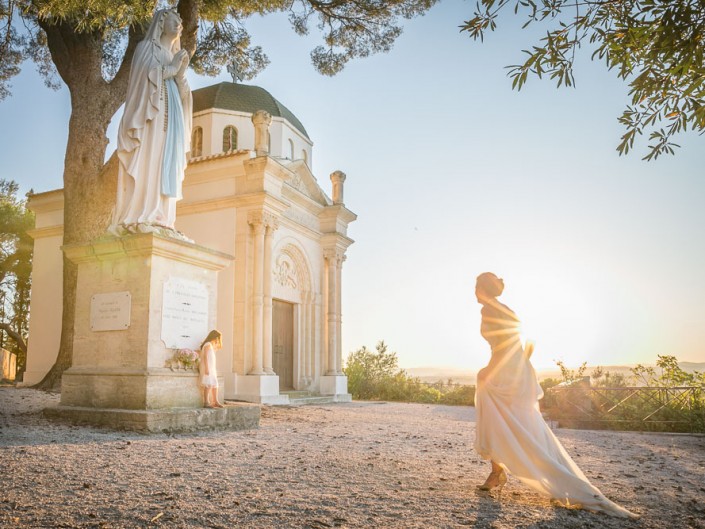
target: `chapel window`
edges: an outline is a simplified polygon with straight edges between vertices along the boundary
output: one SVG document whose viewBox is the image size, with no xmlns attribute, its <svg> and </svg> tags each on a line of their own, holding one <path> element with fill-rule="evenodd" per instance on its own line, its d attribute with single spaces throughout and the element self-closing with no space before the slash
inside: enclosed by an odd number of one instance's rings
<svg viewBox="0 0 705 529">
<path fill-rule="evenodd" d="M 191 149 L 191 157 L 198 157 L 202 156 L 203 131 L 201 127 L 195 127 L 192 134 Z"/>
<path fill-rule="evenodd" d="M 233 126 L 227 126 L 223 131 L 223 152 L 227 152 L 237 150 L 237 135 L 238 137 L 237 129 Z"/>
<path fill-rule="evenodd" d="M 295 159 L 294 148 L 294 144 L 292 140 L 290 139 L 287 141 L 289 142 L 290 154 L 290 159 L 293 160 Z"/>
</svg>

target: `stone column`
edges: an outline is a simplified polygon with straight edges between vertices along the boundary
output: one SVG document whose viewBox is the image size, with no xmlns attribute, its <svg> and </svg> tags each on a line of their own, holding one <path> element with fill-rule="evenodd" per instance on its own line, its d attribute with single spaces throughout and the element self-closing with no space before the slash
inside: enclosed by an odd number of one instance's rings
<svg viewBox="0 0 705 529">
<path fill-rule="evenodd" d="M 344 184 L 346 177 L 345 173 L 339 170 L 331 173 L 330 178 L 332 182 L 332 199 L 334 204 L 344 204 Z"/>
<path fill-rule="evenodd" d="M 336 285 L 337 289 L 336 296 L 336 321 L 337 325 L 336 334 L 336 375 L 343 375 L 342 366 L 343 365 L 342 358 L 342 278 L 342 263 L 346 260 L 346 256 L 341 253 L 337 265 L 337 272 Z"/>
<path fill-rule="evenodd" d="M 272 298 L 271 289 L 272 267 L 272 237 L 273 233 L 278 227 L 278 220 L 271 215 L 264 214 L 263 223 L 266 230 L 264 238 L 264 264 L 263 275 L 264 279 L 263 284 L 264 308 L 263 319 L 263 365 L 265 373 L 273 375 L 275 374 L 272 367 Z"/>
<path fill-rule="evenodd" d="M 306 384 L 310 385 L 313 379 L 313 367 L 315 343 L 314 340 L 315 328 L 313 304 L 313 293 L 309 292 L 306 295 L 306 303 L 305 307 L 306 315 L 306 326 L 307 330 L 306 337 L 306 369 L 305 373 L 306 379 Z"/>
<path fill-rule="evenodd" d="M 335 248 L 324 251 L 324 256 L 327 262 L 327 274 L 328 278 L 327 291 L 327 347 L 328 369 L 325 375 L 338 375 L 340 372 L 340 366 L 338 361 L 339 339 L 340 326 L 339 321 L 339 289 L 338 285 L 339 281 L 339 266 L 342 256 L 342 252 Z"/>
<path fill-rule="evenodd" d="M 251 118 L 254 125 L 255 131 L 255 151 L 257 156 L 267 156 L 269 153 L 269 128 L 272 118 L 270 114 L 264 110 L 257 110 Z"/>
<path fill-rule="evenodd" d="M 262 220 L 261 214 L 252 214 L 248 219 L 248 223 L 253 226 L 254 238 L 253 275 L 253 300 L 252 304 L 253 314 L 253 319 L 252 367 L 249 374 L 259 375 L 265 374 L 263 363 L 263 306 L 264 302 L 263 297 L 264 245 L 265 233 L 266 228 Z"/>
</svg>

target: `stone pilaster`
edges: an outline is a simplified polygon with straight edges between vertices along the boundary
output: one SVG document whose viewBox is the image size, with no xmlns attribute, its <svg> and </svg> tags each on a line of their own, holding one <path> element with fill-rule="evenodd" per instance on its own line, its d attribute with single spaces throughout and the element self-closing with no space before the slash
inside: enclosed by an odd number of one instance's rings
<svg viewBox="0 0 705 529">
<path fill-rule="evenodd" d="M 263 321 L 264 315 L 263 311 L 264 305 L 263 277 L 265 226 L 262 222 L 260 214 L 249 215 L 248 222 L 252 227 L 254 242 L 253 269 L 253 288 L 252 311 L 253 332 L 252 355 L 252 366 L 250 374 L 257 375 L 265 374 L 264 368 L 263 351 Z"/>
<path fill-rule="evenodd" d="M 271 285 L 272 271 L 272 244 L 273 234 L 278 227 L 278 220 L 272 215 L 264 215 L 263 222 L 265 226 L 264 249 L 264 267 L 263 272 L 264 280 L 263 287 L 264 291 L 263 338 L 264 372 L 273 376 L 275 374 L 272 367 L 272 289 Z"/>
<path fill-rule="evenodd" d="M 328 365 L 326 375 L 338 375 L 342 374 L 342 363 L 339 352 L 341 347 L 340 342 L 340 331 L 341 333 L 340 316 L 340 294 L 341 290 L 340 285 L 340 270 L 344 255 L 344 251 L 338 248 L 330 248 L 324 250 L 324 254 L 327 278 L 327 298 L 326 302 L 327 326 L 326 349 Z"/>
<path fill-rule="evenodd" d="M 272 304 L 271 285 L 272 263 L 272 240 L 274 231 L 278 228 L 278 221 L 275 215 L 267 212 L 253 211 L 248 216 L 248 222 L 252 227 L 254 242 L 253 271 L 253 297 L 252 304 L 253 318 L 252 369 L 249 374 L 255 375 L 274 374 L 272 367 Z"/>
</svg>

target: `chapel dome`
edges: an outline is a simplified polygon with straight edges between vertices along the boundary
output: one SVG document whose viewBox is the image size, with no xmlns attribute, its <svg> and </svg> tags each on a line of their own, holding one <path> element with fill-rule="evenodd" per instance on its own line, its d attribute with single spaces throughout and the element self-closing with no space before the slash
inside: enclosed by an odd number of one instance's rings
<svg viewBox="0 0 705 529">
<path fill-rule="evenodd" d="M 274 117 L 280 117 L 286 120 L 308 139 L 310 139 L 303 125 L 294 114 L 267 91 L 261 87 L 229 82 L 222 82 L 217 84 L 192 91 L 194 113 L 210 109 L 219 109 L 243 112 L 253 114 L 259 110 L 265 110 Z"/>
</svg>

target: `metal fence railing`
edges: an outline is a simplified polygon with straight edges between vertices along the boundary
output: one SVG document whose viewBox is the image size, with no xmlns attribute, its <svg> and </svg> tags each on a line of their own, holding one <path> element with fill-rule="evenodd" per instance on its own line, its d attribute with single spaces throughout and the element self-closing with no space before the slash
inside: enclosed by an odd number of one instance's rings
<svg viewBox="0 0 705 529">
<path fill-rule="evenodd" d="M 654 431 L 705 432 L 705 388 L 697 386 L 671 387 L 594 387 L 579 385 L 554 387 L 548 391 L 543 404 L 544 411 L 561 426 L 580 428 L 591 428 Z"/>
</svg>

